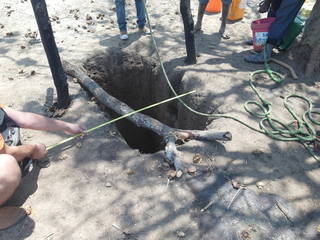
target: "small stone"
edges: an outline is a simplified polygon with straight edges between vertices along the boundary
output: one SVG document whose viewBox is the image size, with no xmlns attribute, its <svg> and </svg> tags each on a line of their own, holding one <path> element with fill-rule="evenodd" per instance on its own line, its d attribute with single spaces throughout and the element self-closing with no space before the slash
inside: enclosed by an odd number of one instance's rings
<svg viewBox="0 0 320 240">
<path fill-rule="evenodd" d="M 195 154 L 193 157 L 193 163 L 197 163 L 196 164 L 201 162 L 202 160 L 202 156 L 199 154 Z"/>
<path fill-rule="evenodd" d="M 107 182 L 105 186 L 109 188 L 113 186 L 112 185 L 110 182 Z"/>
<path fill-rule="evenodd" d="M 131 175 L 135 174 L 135 171 L 131 169 L 130 168 L 127 172 L 127 175 Z"/>
<path fill-rule="evenodd" d="M 256 183 L 256 185 L 258 189 L 262 189 L 265 185 L 266 184 L 260 181 Z"/>
<path fill-rule="evenodd" d="M 77 148 L 81 148 L 82 147 L 82 143 L 78 142 L 77 144 L 76 142 L 76 146 Z"/>
<path fill-rule="evenodd" d="M 179 231 L 178 230 L 177 235 L 179 238 L 184 238 L 185 237 L 185 233 L 183 231 Z"/>
<path fill-rule="evenodd" d="M 87 29 L 87 28 L 84 24 L 82 27 L 83 29 Z"/>
<path fill-rule="evenodd" d="M 13 35 L 13 33 L 11 32 L 7 32 L 6 35 L 8 37 L 12 37 Z"/>
<path fill-rule="evenodd" d="M 231 180 L 231 183 L 234 189 L 239 189 L 242 185 L 240 182 L 233 180 Z"/>
<path fill-rule="evenodd" d="M 174 170 L 169 170 L 167 174 L 167 176 L 171 179 L 175 178 L 177 174 L 178 173 Z"/>
<path fill-rule="evenodd" d="M 86 16 L 86 20 L 88 21 L 92 20 L 92 18 L 88 13 Z"/>
<path fill-rule="evenodd" d="M 0 29 L 3 29 L 5 26 L 4 25 L 0 23 Z"/>
<path fill-rule="evenodd" d="M 26 47 L 22 45 L 23 46 L 20 46 L 21 49 L 25 49 Z"/>
<path fill-rule="evenodd" d="M 90 101 L 91 100 L 92 101 L 96 101 L 98 99 L 95 97 L 91 97 Z"/>
<path fill-rule="evenodd" d="M 30 73 L 31 76 L 34 76 L 36 73 L 35 69 L 34 71 L 33 69 Z"/>
<path fill-rule="evenodd" d="M 32 211 L 32 207 L 30 206 L 26 206 L 28 207 L 24 207 L 25 212 L 26 210 L 26 215 L 29 215 L 27 216 L 31 215 Z"/>
<path fill-rule="evenodd" d="M 190 166 L 192 167 L 189 167 L 187 171 L 188 171 L 189 174 L 193 174 L 196 173 L 197 170 L 195 166 Z"/>
<path fill-rule="evenodd" d="M 22 69 L 21 70 L 20 69 L 18 73 L 20 74 L 23 74 L 24 72 L 24 70 Z"/>
<path fill-rule="evenodd" d="M 78 79 L 77 78 L 73 78 L 72 80 L 74 83 L 78 83 Z"/>
<path fill-rule="evenodd" d="M 62 154 L 59 156 L 59 160 L 63 161 L 64 160 L 68 158 L 68 155 L 64 154 Z"/>
<path fill-rule="evenodd" d="M 178 170 L 176 174 L 177 178 L 180 178 L 183 174 L 184 173 L 180 170 Z"/>
<path fill-rule="evenodd" d="M 15 78 L 9 77 L 8 80 L 13 81 L 14 79 Z"/>
</svg>

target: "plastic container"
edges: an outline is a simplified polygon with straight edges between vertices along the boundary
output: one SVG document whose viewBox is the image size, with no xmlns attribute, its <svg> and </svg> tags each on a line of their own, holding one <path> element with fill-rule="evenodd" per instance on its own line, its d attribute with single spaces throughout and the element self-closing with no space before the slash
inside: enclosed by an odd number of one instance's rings
<svg viewBox="0 0 320 240">
<path fill-rule="evenodd" d="M 230 8 L 229 12 L 228 17 L 227 19 L 233 21 L 239 20 L 243 18 L 244 16 L 244 7 L 242 3 L 245 0 L 233 0 L 231 5 Z"/>
<path fill-rule="evenodd" d="M 205 11 L 211 13 L 217 13 L 221 12 L 222 6 L 222 1 L 220 0 L 210 0 L 209 3 L 208 3 L 206 8 Z"/>
<path fill-rule="evenodd" d="M 254 50 L 258 52 L 263 50 L 263 48 L 266 42 L 268 37 L 268 33 L 269 29 L 273 22 L 274 22 L 275 18 L 266 18 L 262 19 L 256 20 L 251 23 L 251 27 L 253 34 L 253 46 Z"/>
<path fill-rule="evenodd" d="M 286 33 L 282 40 L 282 42 L 280 46 L 279 47 L 280 50 L 285 50 L 289 48 L 296 38 L 302 31 L 305 24 L 305 19 L 299 16 L 297 16 L 294 21 L 290 24 Z"/>
</svg>

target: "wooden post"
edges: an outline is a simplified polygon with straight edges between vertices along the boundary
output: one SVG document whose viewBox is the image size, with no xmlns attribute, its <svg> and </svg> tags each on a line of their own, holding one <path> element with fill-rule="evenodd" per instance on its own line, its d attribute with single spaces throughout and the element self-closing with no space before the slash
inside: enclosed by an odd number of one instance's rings
<svg viewBox="0 0 320 240">
<path fill-rule="evenodd" d="M 48 61 L 52 75 L 57 92 L 58 101 L 57 102 L 57 108 L 66 108 L 70 105 L 70 100 L 68 88 L 67 78 L 62 66 L 59 54 L 54 37 L 51 25 L 49 18 L 46 4 L 45 0 L 31 0 L 31 2 L 38 27 L 43 45 Z"/>
<path fill-rule="evenodd" d="M 196 53 L 194 35 L 194 24 L 191 12 L 190 4 L 190 0 L 180 0 L 180 11 L 182 16 L 184 27 L 185 37 L 187 56 L 185 62 L 188 64 L 194 64 L 197 62 L 196 57 Z"/>
</svg>

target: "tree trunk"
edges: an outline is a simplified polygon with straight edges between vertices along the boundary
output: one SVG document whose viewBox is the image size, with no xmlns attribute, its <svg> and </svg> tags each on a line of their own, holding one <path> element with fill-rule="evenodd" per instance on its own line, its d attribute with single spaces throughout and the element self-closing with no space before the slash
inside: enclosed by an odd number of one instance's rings
<svg viewBox="0 0 320 240">
<path fill-rule="evenodd" d="M 168 162 L 174 166 L 177 172 L 185 172 L 185 169 L 182 163 L 182 153 L 178 151 L 175 144 L 177 140 L 185 141 L 189 140 L 208 141 L 213 141 L 217 140 L 228 141 L 232 140 L 232 136 L 230 132 L 220 132 L 216 133 L 211 130 L 204 131 L 198 130 L 184 130 L 172 128 L 149 116 L 139 113 L 127 117 L 127 119 L 134 123 L 136 126 L 148 129 L 154 132 L 163 138 L 166 144 L 165 151 L 165 155 Z M 134 111 L 129 106 L 110 95 L 101 88 L 96 82 L 86 75 L 85 71 L 78 67 L 64 60 L 63 65 L 67 74 L 78 79 L 81 85 L 85 87 L 89 91 L 97 98 L 99 102 L 120 115 L 125 115 Z"/>
<path fill-rule="evenodd" d="M 185 62 L 188 64 L 194 64 L 197 62 L 196 57 L 196 53 L 194 35 L 194 24 L 191 12 L 190 5 L 190 0 L 180 0 L 180 11 L 182 16 L 184 27 L 185 38 L 187 55 Z"/>
<path fill-rule="evenodd" d="M 298 53 L 299 60 L 306 61 L 305 66 L 305 74 L 308 76 L 313 76 L 320 73 L 320 36 L 319 32 L 320 26 L 320 1 L 317 0 L 309 18 L 306 23 L 304 31 L 303 36 L 299 45 Z"/>
<path fill-rule="evenodd" d="M 45 0 L 31 0 L 31 2 L 37 23 L 41 38 L 48 61 L 54 82 L 57 92 L 57 97 L 58 99 L 57 104 L 57 108 L 59 109 L 68 107 L 70 103 L 70 100 L 68 88 L 67 78 L 62 66 L 58 51 L 54 37 L 50 21 L 48 15 L 47 8 Z"/>
</svg>

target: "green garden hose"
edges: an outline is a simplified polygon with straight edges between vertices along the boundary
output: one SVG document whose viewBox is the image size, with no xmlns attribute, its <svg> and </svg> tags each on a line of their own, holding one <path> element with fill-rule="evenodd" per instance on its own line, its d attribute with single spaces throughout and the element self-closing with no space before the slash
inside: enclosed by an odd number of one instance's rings
<svg viewBox="0 0 320 240">
<path fill-rule="evenodd" d="M 263 73 L 268 74 L 272 80 L 279 84 L 284 81 L 284 77 L 279 73 L 271 70 L 266 59 L 266 55 L 264 51 L 265 69 L 263 70 L 258 70 L 251 73 L 249 83 L 252 89 L 256 94 L 260 101 L 247 101 L 244 106 L 245 110 L 251 115 L 261 119 L 259 123 L 259 128 L 256 128 L 244 122 L 238 118 L 223 114 L 210 114 L 197 111 L 185 103 L 182 99 L 178 99 L 179 102 L 190 111 L 198 115 L 211 118 L 222 118 L 231 119 L 238 122 L 252 130 L 266 135 L 273 139 L 281 141 L 293 141 L 301 143 L 316 160 L 320 162 L 320 158 L 309 146 L 310 143 L 320 142 L 320 139 L 315 130 L 315 128 L 312 124 L 320 126 L 320 122 L 316 120 L 313 116 L 318 114 L 320 117 L 320 112 L 314 110 L 312 101 L 308 98 L 300 95 L 294 94 L 285 97 L 284 102 L 284 106 L 289 112 L 293 119 L 288 125 L 277 119 L 269 117 L 272 111 L 272 103 L 262 97 L 253 83 L 256 75 Z M 157 44 L 155 40 L 148 12 L 146 5 L 144 5 L 148 26 L 150 30 L 150 33 L 159 63 L 168 85 L 174 95 L 178 96 L 172 85 L 168 77 L 161 58 Z M 301 99 L 308 104 L 308 108 L 300 118 L 293 109 L 289 106 L 288 101 L 291 98 L 296 98 Z M 258 107 L 262 113 L 257 113 L 250 110 L 249 105 L 254 105 Z M 292 124 L 296 122 L 296 127 Z"/>
</svg>

